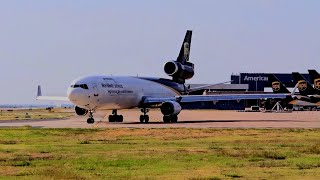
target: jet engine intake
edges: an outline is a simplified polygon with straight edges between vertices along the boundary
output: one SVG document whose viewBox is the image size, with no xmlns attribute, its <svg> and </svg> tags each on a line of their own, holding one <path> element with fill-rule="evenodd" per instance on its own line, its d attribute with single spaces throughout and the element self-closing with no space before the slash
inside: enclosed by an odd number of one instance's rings
<svg viewBox="0 0 320 180">
<path fill-rule="evenodd" d="M 86 109 L 81 108 L 77 106 L 75 106 L 75 111 L 77 115 L 81 116 L 85 116 L 88 112 L 88 110 Z"/>
<path fill-rule="evenodd" d="M 163 115 L 168 116 L 178 115 L 181 111 L 181 106 L 178 102 L 172 101 L 167 101 L 162 104 L 160 108 Z"/>
<path fill-rule="evenodd" d="M 175 61 L 170 61 L 166 63 L 164 67 L 164 70 L 166 74 L 175 78 L 184 79 L 189 79 L 193 77 L 194 75 L 194 68 L 192 63 L 187 63 L 189 64 L 184 65 L 179 62 Z"/>
</svg>

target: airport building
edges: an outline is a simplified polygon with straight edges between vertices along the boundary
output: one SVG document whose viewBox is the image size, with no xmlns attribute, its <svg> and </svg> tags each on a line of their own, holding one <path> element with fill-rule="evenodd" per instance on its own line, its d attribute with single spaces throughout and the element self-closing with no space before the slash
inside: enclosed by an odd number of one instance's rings
<svg viewBox="0 0 320 180">
<path fill-rule="evenodd" d="M 248 86 L 248 91 L 252 91 L 251 92 L 255 91 L 264 92 L 265 88 L 271 88 L 271 84 L 269 83 L 268 79 L 271 74 L 274 74 L 286 87 L 291 88 L 295 87 L 295 82 L 291 73 L 245 73 L 241 73 L 238 75 L 231 75 L 231 84 L 247 84 Z M 310 82 L 309 74 L 302 74 L 302 76 L 312 84 L 311 80 Z"/>
<path fill-rule="evenodd" d="M 241 73 L 237 75 L 231 75 L 231 84 L 219 84 L 207 87 L 191 94 L 229 94 L 246 93 L 250 94 L 255 93 L 272 93 L 271 87 L 271 83 L 269 81 L 269 75 L 273 74 L 288 88 L 294 88 L 296 84 L 291 73 Z M 262 106 L 262 100 L 242 100 L 240 101 L 222 101 L 214 102 L 194 103 L 190 103 L 183 105 L 184 108 L 189 109 L 209 109 L 232 110 L 243 110 L 247 107 L 256 106 Z M 191 88 L 196 87 L 204 86 L 204 84 L 191 84 Z M 306 80 L 310 81 L 309 74 L 302 74 Z"/>
</svg>

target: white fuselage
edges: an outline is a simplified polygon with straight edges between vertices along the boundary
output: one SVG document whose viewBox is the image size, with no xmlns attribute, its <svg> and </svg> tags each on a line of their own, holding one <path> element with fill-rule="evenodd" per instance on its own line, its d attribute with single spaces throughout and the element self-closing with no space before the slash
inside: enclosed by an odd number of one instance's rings
<svg viewBox="0 0 320 180">
<path fill-rule="evenodd" d="M 110 109 L 114 110 L 119 109 L 127 109 L 134 108 L 139 106 L 143 100 L 143 97 L 148 97 L 148 96 L 165 98 L 163 97 L 172 97 L 180 94 L 178 92 L 171 88 L 156 82 L 143 79 L 137 77 L 117 76 L 89 76 L 85 77 L 79 78 L 72 82 L 70 87 L 68 89 L 68 96 L 69 100 L 77 106 L 90 110 L 106 110 Z"/>
</svg>

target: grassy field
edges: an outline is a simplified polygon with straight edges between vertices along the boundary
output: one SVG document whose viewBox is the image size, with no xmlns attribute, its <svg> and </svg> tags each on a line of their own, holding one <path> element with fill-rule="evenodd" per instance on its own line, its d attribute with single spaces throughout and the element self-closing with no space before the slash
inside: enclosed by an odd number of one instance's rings
<svg viewBox="0 0 320 180">
<path fill-rule="evenodd" d="M 58 119 L 70 117 L 74 115 L 74 113 L 72 110 L 68 109 L 58 108 L 57 108 L 50 110 L 51 111 L 44 109 L 1 109 L 0 116 L 0 121 L 3 120 L 28 120 L 33 119 L 31 120 L 44 119 Z"/>
<path fill-rule="evenodd" d="M 235 178 L 242 179 L 320 179 L 320 129 L 311 130 L 291 129 L 250 129 L 246 130 L 238 129 L 120 129 L 34 129 L 27 127 L 16 129 L 0 129 L 0 179 L 115 179 L 231 179 Z"/>
</svg>

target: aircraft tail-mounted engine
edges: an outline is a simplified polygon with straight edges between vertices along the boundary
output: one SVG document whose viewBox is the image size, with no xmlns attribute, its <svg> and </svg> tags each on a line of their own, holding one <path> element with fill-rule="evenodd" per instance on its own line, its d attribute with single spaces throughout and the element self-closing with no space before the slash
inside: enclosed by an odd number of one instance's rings
<svg viewBox="0 0 320 180">
<path fill-rule="evenodd" d="M 184 81 L 184 80 L 192 78 L 194 75 L 194 64 L 190 63 L 191 62 L 187 62 L 184 64 L 179 63 L 181 62 L 174 61 L 170 61 L 166 63 L 164 67 L 164 70 L 167 75 L 172 76 L 174 80 L 180 81 Z"/>
<path fill-rule="evenodd" d="M 178 102 L 172 101 L 167 101 L 162 104 L 160 108 L 163 115 L 166 116 L 173 116 L 178 115 L 181 111 L 181 106 Z"/>
<path fill-rule="evenodd" d="M 177 61 L 170 61 L 165 64 L 164 69 L 165 73 L 168 75 L 173 77 L 173 81 L 180 83 L 185 83 L 185 80 L 192 78 L 194 75 L 194 64 L 189 61 L 190 51 L 191 45 L 192 31 L 188 30 L 186 33 L 185 37 L 183 42 L 178 56 L 176 60 Z"/>
<path fill-rule="evenodd" d="M 85 116 L 88 112 L 88 110 L 86 109 L 81 108 L 77 106 L 75 106 L 75 111 L 77 115 L 81 116 Z"/>
</svg>

